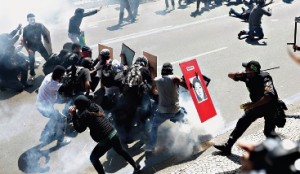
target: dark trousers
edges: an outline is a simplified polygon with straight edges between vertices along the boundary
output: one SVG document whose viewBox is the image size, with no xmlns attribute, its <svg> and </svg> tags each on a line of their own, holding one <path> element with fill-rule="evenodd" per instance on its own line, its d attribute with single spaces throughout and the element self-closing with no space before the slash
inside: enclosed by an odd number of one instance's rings
<svg viewBox="0 0 300 174">
<path fill-rule="evenodd" d="M 101 174 L 105 174 L 105 172 L 101 163 L 99 159 L 101 157 L 110 149 L 112 148 L 128 162 L 135 168 L 136 166 L 136 164 L 132 157 L 124 150 L 120 142 L 118 135 L 115 135 L 112 139 L 108 140 L 108 142 L 104 145 L 97 144 L 95 148 L 93 150 L 90 156 L 90 160 L 92 163 L 97 172 Z"/>
<path fill-rule="evenodd" d="M 169 4 L 168 0 L 165 0 L 166 9 L 167 8 L 169 8 Z M 171 0 L 172 7 L 176 8 L 175 7 L 175 3 L 174 0 Z"/>
<path fill-rule="evenodd" d="M 134 19 L 130 5 L 128 0 L 120 0 L 120 8 L 119 19 L 119 23 L 122 23 L 123 22 L 124 14 L 124 10 L 126 9 L 128 13 L 128 17 L 132 20 Z"/>
<path fill-rule="evenodd" d="M 233 131 L 230 135 L 229 141 L 228 142 L 231 147 L 237 140 L 255 120 L 259 118 L 264 117 L 265 120 L 264 131 L 265 136 L 268 137 L 272 135 L 271 133 L 275 130 L 275 123 L 274 119 L 276 110 L 276 108 L 275 104 L 269 104 L 245 111 L 244 115 L 239 119 Z"/>
<path fill-rule="evenodd" d="M 32 49 L 33 53 L 31 54 L 29 54 L 30 70 L 30 75 L 34 76 L 35 74 L 36 76 L 35 69 L 35 53 L 36 51 L 40 53 L 41 55 L 45 60 L 46 61 L 48 60 L 49 56 L 49 55 L 45 47 L 41 44 L 36 46 L 34 47 L 36 48 Z"/>
</svg>

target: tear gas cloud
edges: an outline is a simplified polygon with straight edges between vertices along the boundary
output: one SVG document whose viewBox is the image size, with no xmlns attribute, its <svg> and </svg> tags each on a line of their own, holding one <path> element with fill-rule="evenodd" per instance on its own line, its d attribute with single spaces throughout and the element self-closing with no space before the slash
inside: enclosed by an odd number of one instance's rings
<svg viewBox="0 0 300 174">
<path fill-rule="evenodd" d="M 72 5 L 71 0 L 45 0 L 41 1 L 33 0 L 11 0 L 9 1 L 5 1 L 0 7 L 0 16 L 1 26 L 0 33 L 5 33 L 9 32 L 17 27 L 20 22 L 23 26 L 27 26 L 27 19 L 26 17 L 28 13 L 32 13 L 36 15 L 36 21 L 45 24 L 47 27 L 47 24 L 52 25 L 64 22 L 66 26 L 68 24 L 68 20 L 74 11 L 74 7 Z"/>
<path fill-rule="evenodd" d="M 188 121 L 188 124 L 173 124 L 169 127 L 167 131 L 160 131 L 159 134 L 166 134 L 164 135 L 159 135 L 165 137 L 165 142 L 162 142 L 164 147 L 167 145 L 170 152 L 181 156 L 186 157 L 192 155 L 194 148 L 198 148 L 200 143 L 210 140 L 221 132 L 225 127 L 225 122 L 223 118 L 220 114 L 215 116 L 203 123 L 201 123 L 198 114 L 191 97 L 189 91 L 185 90 L 180 90 L 180 105 L 186 109 L 187 113 L 186 117 Z M 216 105 L 215 106 L 217 113 L 220 113 Z"/>
</svg>

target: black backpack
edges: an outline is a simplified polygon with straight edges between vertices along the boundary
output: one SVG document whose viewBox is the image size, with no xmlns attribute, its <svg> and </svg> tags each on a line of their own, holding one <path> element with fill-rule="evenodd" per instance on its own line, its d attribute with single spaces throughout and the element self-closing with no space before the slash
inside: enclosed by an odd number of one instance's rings
<svg viewBox="0 0 300 174">
<path fill-rule="evenodd" d="M 119 87 L 121 86 L 123 77 L 123 71 L 115 68 L 113 68 L 112 61 L 111 61 L 107 64 L 103 65 L 102 71 L 101 74 L 101 84 L 102 84 L 106 87 L 118 86 Z"/>
<path fill-rule="evenodd" d="M 134 92 L 140 95 L 142 95 L 143 91 L 142 92 L 143 87 L 145 84 L 143 80 L 143 78 L 142 74 L 140 70 L 142 67 L 141 65 L 137 64 L 133 64 L 128 71 L 126 75 L 123 79 L 122 84 L 123 88 L 123 93 L 131 92 L 135 91 Z"/>
<path fill-rule="evenodd" d="M 43 67 L 43 71 L 45 75 L 49 74 L 49 73 L 53 72 L 54 69 L 56 65 L 61 65 L 63 63 L 63 59 L 62 59 L 58 56 L 59 55 L 54 53 L 52 54 L 51 54 L 48 60 L 46 60 L 48 61 L 44 63 Z"/>
</svg>

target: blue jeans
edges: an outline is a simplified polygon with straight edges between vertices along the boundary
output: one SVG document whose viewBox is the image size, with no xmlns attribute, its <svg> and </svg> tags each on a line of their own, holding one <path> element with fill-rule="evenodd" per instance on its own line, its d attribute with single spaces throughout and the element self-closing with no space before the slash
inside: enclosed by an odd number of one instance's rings
<svg viewBox="0 0 300 174">
<path fill-rule="evenodd" d="M 159 113 L 157 112 L 154 116 L 152 120 L 152 123 L 149 136 L 149 140 L 146 146 L 147 149 L 154 149 L 156 145 L 157 141 L 157 134 L 159 125 L 160 125 L 167 120 L 169 120 L 175 123 L 176 122 L 184 122 L 185 110 L 182 108 L 179 109 L 181 110 L 176 113 Z"/>
<path fill-rule="evenodd" d="M 70 33 L 68 33 L 68 36 L 73 43 L 79 43 L 79 40 L 80 34 Z"/>
</svg>

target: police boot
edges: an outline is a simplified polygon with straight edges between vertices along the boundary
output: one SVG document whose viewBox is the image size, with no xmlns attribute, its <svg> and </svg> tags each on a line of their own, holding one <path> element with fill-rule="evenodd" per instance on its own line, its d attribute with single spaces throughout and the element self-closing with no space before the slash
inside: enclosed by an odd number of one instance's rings
<svg viewBox="0 0 300 174">
<path fill-rule="evenodd" d="M 223 144 L 218 145 L 214 145 L 215 148 L 221 151 L 221 153 L 225 155 L 229 155 L 231 154 L 231 150 L 233 145 L 235 141 L 231 138 L 229 138 L 227 142 Z"/>
</svg>

